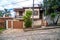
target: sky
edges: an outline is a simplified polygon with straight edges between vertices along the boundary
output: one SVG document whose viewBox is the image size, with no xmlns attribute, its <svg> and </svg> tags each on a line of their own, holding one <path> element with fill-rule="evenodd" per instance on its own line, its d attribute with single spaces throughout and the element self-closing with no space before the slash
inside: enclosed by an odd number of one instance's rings
<svg viewBox="0 0 60 40">
<path fill-rule="evenodd" d="M 32 6 L 33 2 L 33 0 L 0 0 L 0 10 L 3 10 L 4 8 L 8 9 L 17 8 L 28 7 Z M 42 0 L 34 0 L 34 4 L 38 4 L 42 3 L 44 1 Z M 36 5 L 36 6 L 37 6 L 38 5 Z"/>
</svg>

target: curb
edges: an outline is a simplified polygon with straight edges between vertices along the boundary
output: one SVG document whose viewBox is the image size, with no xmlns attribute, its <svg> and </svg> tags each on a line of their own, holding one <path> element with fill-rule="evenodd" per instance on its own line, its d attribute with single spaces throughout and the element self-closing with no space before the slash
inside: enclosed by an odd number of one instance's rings
<svg viewBox="0 0 60 40">
<path fill-rule="evenodd" d="M 30 28 L 29 29 L 27 28 L 23 30 L 25 31 L 29 31 L 40 30 L 44 30 L 53 29 L 60 28 L 60 26 L 56 27 L 54 26 L 53 28 L 51 25 L 51 27 L 39 28 L 32 28 L 34 29 Z"/>
</svg>

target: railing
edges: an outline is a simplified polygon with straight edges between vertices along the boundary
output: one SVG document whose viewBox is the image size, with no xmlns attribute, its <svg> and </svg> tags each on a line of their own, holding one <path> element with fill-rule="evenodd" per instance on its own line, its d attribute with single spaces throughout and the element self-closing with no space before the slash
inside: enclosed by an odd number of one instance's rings
<svg viewBox="0 0 60 40">
<path fill-rule="evenodd" d="M 24 16 L 16 16 L 16 18 L 22 18 Z"/>
</svg>

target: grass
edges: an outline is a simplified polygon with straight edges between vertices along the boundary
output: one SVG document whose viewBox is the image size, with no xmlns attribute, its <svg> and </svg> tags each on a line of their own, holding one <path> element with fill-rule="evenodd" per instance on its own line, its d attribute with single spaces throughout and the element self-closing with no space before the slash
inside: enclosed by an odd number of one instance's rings
<svg viewBox="0 0 60 40">
<path fill-rule="evenodd" d="M 2 31 L 6 30 L 4 29 L 6 28 L 0 28 L 0 33 L 2 33 Z"/>
</svg>

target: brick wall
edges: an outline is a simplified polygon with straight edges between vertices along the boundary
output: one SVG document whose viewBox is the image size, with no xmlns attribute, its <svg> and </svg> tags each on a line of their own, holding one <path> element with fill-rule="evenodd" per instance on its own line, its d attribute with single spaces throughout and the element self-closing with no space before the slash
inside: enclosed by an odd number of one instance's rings
<svg viewBox="0 0 60 40">
<path fill-rule="evenodd" d="M 18 29 L 22 29 L 23 27 L 23 21 L 13 21 L 13 28 Z"/>
<path fill-rule="evenodd" d="M 8 28 L 11 28 L 11 21 L 8 21 Z"/>
<path fill-rule="evenodd" d="M 0 28 L 5 28 L 5 20 L 4 19 L 0 19 Z"/>
</svg>

